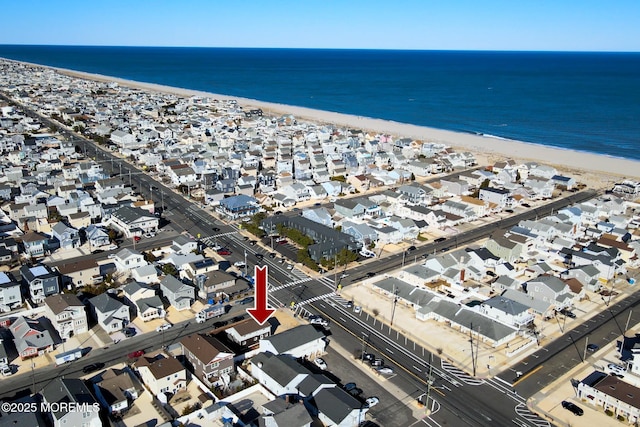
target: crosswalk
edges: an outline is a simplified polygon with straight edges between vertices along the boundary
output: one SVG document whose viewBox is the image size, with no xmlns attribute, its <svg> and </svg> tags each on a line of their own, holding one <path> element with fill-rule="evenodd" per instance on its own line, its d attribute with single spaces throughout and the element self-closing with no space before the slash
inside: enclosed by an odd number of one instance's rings
<svg viewBox="0 0 640 427">
<path fill-rule="evenodd" d="M 515 408 L 516 413 L 525 420 L 530 423 L 537 427 L 550 427 L 550 423 L 547 421 L 541 418 L 537 415 L 531 412 L 528 408 L 524 403 L 519 403 Z"/>
<path fill-rule="evenodd" d="M 297 303 L 295 307 L 301 307 L 310 303 L 320 300 L 327 299 L 336 295 L 333 291 L 330 293 L 316 296 L 303 301 Z"/>
<path fill-rule="evenodd" d="M 472 376 L 468 374 L 464 371 L 458 368 L 452 364 L 444 360 L 441 360 L 441 366 L 443 370 L 455 376 L 456 378 L 469 385 L 480 385 L 485 383 L 484 379 L 479 379 Z"/>
<path fill-rule="evenodd" d="M 313 279 L 309 277 L 305 277 L 300 279 L 292 281 L 276 287 L 270 287 L 270 291 L 278 291 L 289 287 L 298 285 L 302 283 L 308 282 L 312 280 Z"/>
<path fill-rule="evenodd" d="M 231 231 L 229 232 L 221 233 L 209 236 L 204 237 L 200 239 L 204 244 L 210 247 L 211 246 L 216 242 L 216 240 L 222 237 L 229 236 L 237 234 L 237 232 L 235 231 Z"/>
</svg>

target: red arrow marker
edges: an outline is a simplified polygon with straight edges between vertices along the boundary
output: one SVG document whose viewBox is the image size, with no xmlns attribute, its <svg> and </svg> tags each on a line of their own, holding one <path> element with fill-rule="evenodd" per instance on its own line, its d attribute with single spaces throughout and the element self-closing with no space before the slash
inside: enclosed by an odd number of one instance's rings
<svg viewBox="0 0 640 427">
<path fill-rule="evenodd" d="M 277 310 L 267 307 L 268 294 L 267 285 L 267 278 L 268 266 L 261 267 L 255 266 L 254 272 L 255 282 L 255 303 L 254 308 L 250 308 L 245 311 L 260 325 L 264 324 L 267 320 Z"/>
</svg>

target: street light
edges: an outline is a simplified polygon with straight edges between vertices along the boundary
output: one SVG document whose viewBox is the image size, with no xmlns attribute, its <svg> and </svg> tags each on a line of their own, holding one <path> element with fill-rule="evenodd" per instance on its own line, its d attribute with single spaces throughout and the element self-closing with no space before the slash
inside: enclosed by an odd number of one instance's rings
<svg viewBox="0 0 640 427">
<path fill-rule="evenodd" d="M 364 332 L 362 332 L 362 348 L 363 346 L 361 357 L 361 361 L 364 361 L 364 356 L 366 352 L 366 345 L 368 342 L 369 338 L 369 334 Z M 366 336 L 366 340 L 365 342 L 365 338 Z"/>
</svg>

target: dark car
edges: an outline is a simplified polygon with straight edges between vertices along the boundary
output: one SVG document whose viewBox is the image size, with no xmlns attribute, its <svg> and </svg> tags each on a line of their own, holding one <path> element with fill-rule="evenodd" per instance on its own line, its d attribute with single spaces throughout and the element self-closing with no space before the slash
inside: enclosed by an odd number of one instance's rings
<svg viewBox="0 0 640 427">
<path fill-rule="evenodd" d="M 348 391 L 349 394 L 355 397 L 360 396 L 363 392 L 364 391 L 360 388 L 356 387 Z"/>
<path fill-rule="evenodd" d="M 135 336 L 137 332 L 136 331 L 134 328 L 125 328 L 123 331 L 125 337 L 131 337 Z"/>
<path fill-rule="evenodd" d="M 584 412 L 582 408 L 571 402 L 566 401 L 562 401 L 562 407 L 570 411 L 574 414 L 578 416 L 582 416 Z"/>
<path fill-rule="evenodd" d="M 251 240 L 248 242 L 252 245 L 256 245 L 257 243 L 257 241 L 255 240 Z"/>
<path fill-rule="evenodd" d="M 132 359 L 138 358 L 144 355 L 145 354 L 144 350 L 138 350 L 128 354 L 128 357 Z"/>
<path fill-rule="evenodd" d="M 229 323 L 226 321 L 218 321 L 213 324 L 214 329 L 215 328 L 220 328 L 225 326 Z"/>
<path fill-rule="evenodd" d="M 369 361 L 373 360 L 375 359 L 375 355 L 370 353 L 364 353 L 362 356 L 362 360 Z"/>
<path fill-rule="evenodd" d="M 238 300 L 238 305 L 239 304 L 243 305 L 248 304 L 253 302 L 255 298 L 253 297 L 247 297 L 243 299 L 239 301 Z"/>
<path fill-rule="evenodd" d="M 561 310 L 561 314 L 565 315 L 565 316 L 573 319 L 577 318 L 576 314 L 570 311 L 566 310 Z"/>
<path fill-rule="evenodd" d="M 373 272 L 368 272 L 366 276 L 370 278 L 376 276 L 377 273 Z"/>
<path fill-rule="evenodd" d="M 255 253 L 255 257 L 259 259 L 263 259 L 264 257 L 264 255 L 260 253 Z"/>
<path fill-rule="evenodd" d="M 88 365 L 83 368 L 83 372 L 86 374 L 102 369 L 106 366 L 105 365 L 104 363 L 93 363 Z"/>
<path fill-rule="evenodd" d="M 589 352 L 597 352 L 595 351 L 599 350 L 599 346 L 596 344 L 591 343 L 593 344 L 588 344 L 587 347 L 586 347 Z"/>
<path fill-rule="evenodd" d="M 410 252 L 416 250 L 416 246 L 410 246 L 407 250 L 407 252 Z"/>
<path fill-rule="evenodd" d="M 441 237 L 437 238 L 433 241 L 437 243 L 445 241 L 447 239 L 444 237 Z"/>
<path fill-rule="evenodd" d="M 91 252 L 93 254 L 103 253 L 105 251 L 101 249 L 96 249 Z"/>
<path fill-rule="evenodd" d="M 277 255 L 276 253 L 272 252 L 273 253 L 269 253 L 269 257 L 271 258 L 275 258 Z"/>
<path fill-rule="evenodd" d="M 245 319 L 245 316 L 243 315 L 238 315 L 240 316 L 236 316 L 230 320 L 232 321 L 230 322 L 234 323 L 239 322 Z"/>
<path fill-rule="evenodd" d="M 351 382 L 346 384 L 345 383 L 344 388 L 343 386 L 344 390 L 348 392 L 356 388 L 357 388 L 356 383 Z"/>
<path fill-rule="evenodd" d="M 532 206 L 528 205 L 530 204 L 524 203 L 520 206 L 522 206 L 526 208 L 530 208 Z"/>
<path fill-rule="evenodd" d="M 220 228 L 216 227 L 212 227 L 212 231 L 216 232 L 220 231 Z"/>
</svg>

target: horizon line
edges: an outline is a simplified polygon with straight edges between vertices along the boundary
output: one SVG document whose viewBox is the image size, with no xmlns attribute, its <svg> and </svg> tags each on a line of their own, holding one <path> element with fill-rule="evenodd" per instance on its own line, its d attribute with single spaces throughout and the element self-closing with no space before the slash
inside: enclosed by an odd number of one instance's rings
<svg viewBox="0 0 640 427">
<path fill-rule="evenodd" d="M 423 52 L 490 52 L 513 53 L 623 53 L 627 54 L 640 53 L 640 50 L 636 51 L 608 50 L 559 50 L 537 49 L 524 50 L 520 49 L 451 49 L 417 48 L 376 48 L 354 47 L 281 47 L 239 46 L 232 47 L 228 46 L 199 46 L 169 45 L 165 46 L 157 45 L 94 45 L 72 44 L 30 44 L 0 43 L 0 47 L 16 46 L 17 47 L 80 47 L 103 48 L 150 48 L 165 49 L 169 48 L 182 49 L 236 49 L 259 50 L 333 50 L 356 51 L 400 51 Z"/>
</svg>

